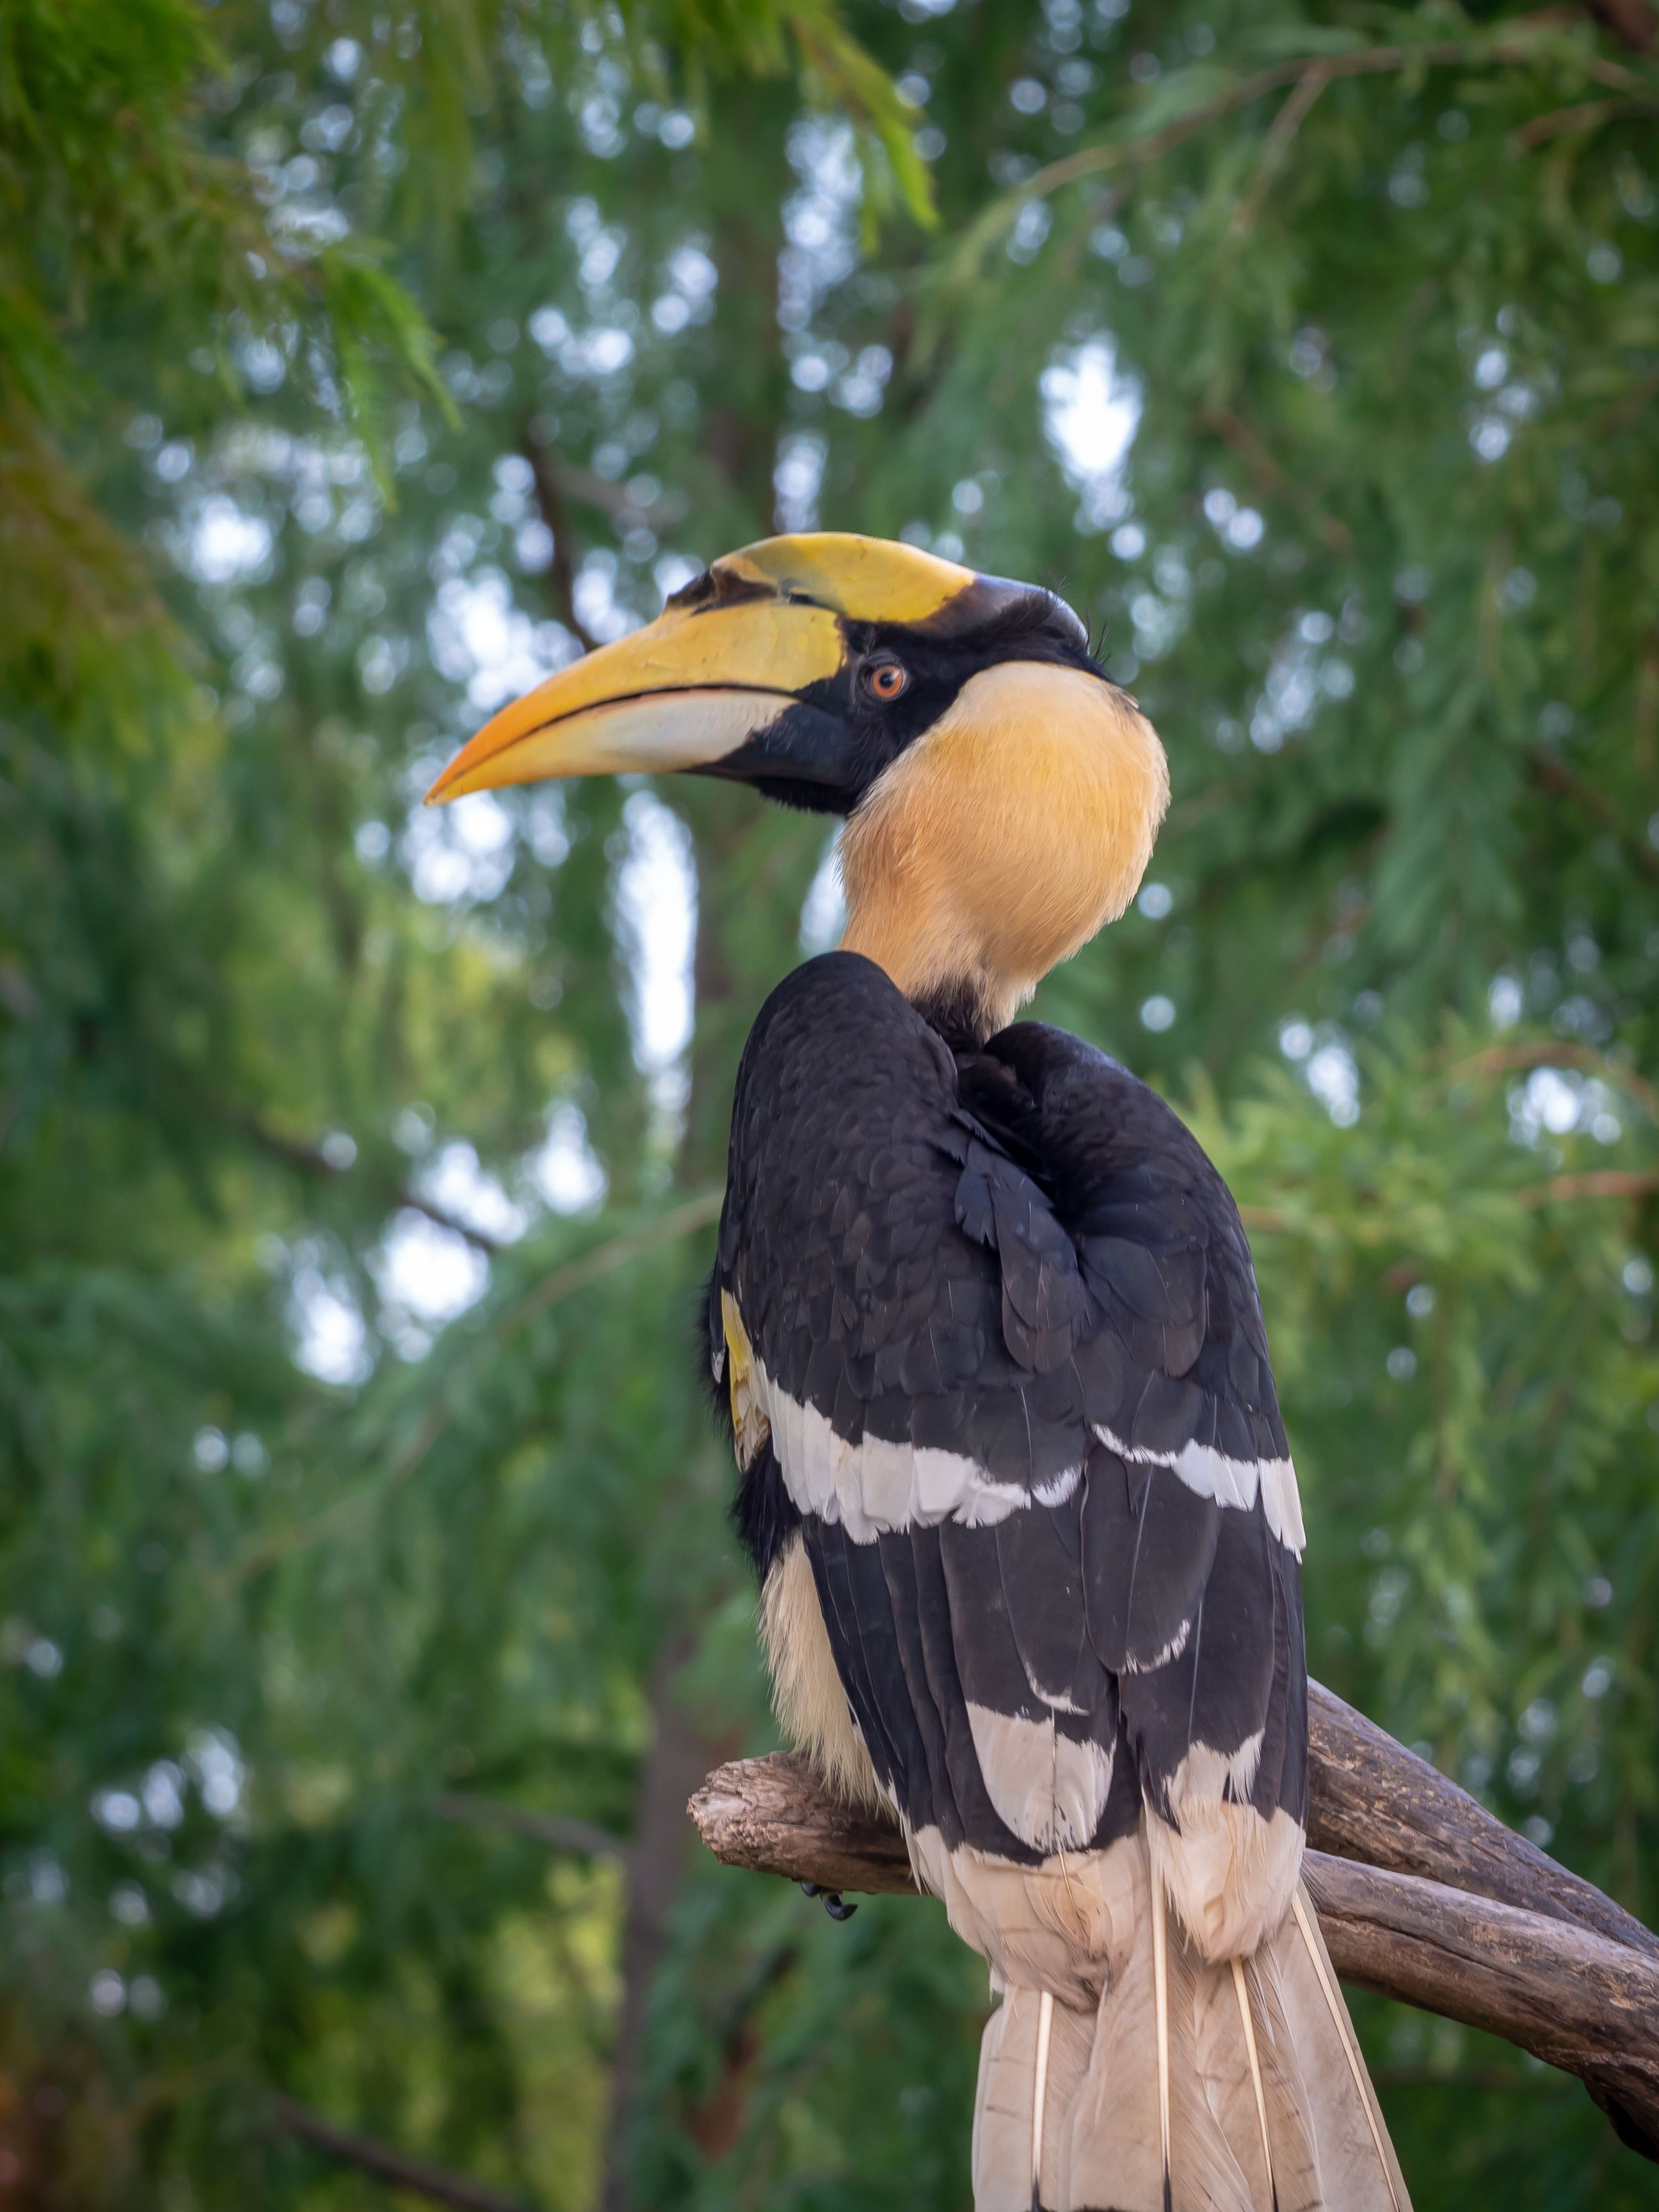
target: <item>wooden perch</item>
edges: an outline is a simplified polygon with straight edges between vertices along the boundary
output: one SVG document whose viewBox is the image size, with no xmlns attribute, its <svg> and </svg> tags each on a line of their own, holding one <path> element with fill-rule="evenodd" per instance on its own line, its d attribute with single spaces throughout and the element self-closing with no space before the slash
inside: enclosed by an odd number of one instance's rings
<svg viewBox="0 0 1659 2212">
<path fill-rule="evenodd" d="M 1521 1909 L 1433 1881 L 1310 1850 L 1304 1859 L 1304 1877 L 1337 1972 L 1346 1980 L 1504 2038 L 1550 2064 L 1579 2075 L 1626 2142 L 1650 2158 L 1659 2158 L 1659 1969 L 1651 1958 L 1568 1921 Z"/>
<path fill-rule="evenodd" d="M 1551 2064 L 1581 2076 L 1626 2144 L 1659 2159 L 1659 1939 L 1611 1899 L 1499 1822 L 1465 1791 L 1316 1683 L 1310 1686 L 1310 1799 L 1305 1878 L 1338 1972 L 1353 1983 L 1503 2037 Z M 782 1753 L 717 1768 L 688 1807 L 704 1844 L 725 1863 L 812 1883 L 826 1891 L 916 1893 L 902 1839 L 893 1823 L 830 1798 L 803 1753 Z"/>
<path fill-rule="evenodd" d="M 1608 1897 L 1499 1821 L 1474 1798 L 1320 1684 L 1310 1682 L 1310 1845 L 1316 1850 L 1429 1880 L 1550 1917 L 1572 1921 L 1659 1961 L 1659 1937 Z"/>
</svg>

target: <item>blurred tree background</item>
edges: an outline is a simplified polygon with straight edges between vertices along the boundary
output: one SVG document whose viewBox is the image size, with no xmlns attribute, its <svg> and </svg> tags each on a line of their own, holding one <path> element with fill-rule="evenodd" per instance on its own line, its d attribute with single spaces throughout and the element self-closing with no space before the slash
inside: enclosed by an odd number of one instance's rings
<svg viewBox="0 0 1659 2212">
<path fill-rule="evenodd" d="M 787 1887 L 696 1862 L 682 1806 L 708 1763 L 771 1740 L 750 1612 L 690 1351 L 738 1047 L 769 983 L 838 927 L 825 828 L 718 785 L 579 786 L 418 808 L 431 773 L 486 712 L 585 646 L 647 617 L 703 560 L 780 526 L 890 532 L 1066 593 L 1164 733 L 1176 796 L 1137 911 L 1051 981 L 1038 1010 L 1105 1043 L 1182 1105 L 1246 1206 L 1307 1506 L 1313 1670 L 1632 1908 L 1659 1911 L 1659 1366 L 1650 1331 L 1659 1176 L 1659 76 L 1651 8 L 1136 0 L 9 0 L 0 42 L 0 2208 L 337 2212 L 377 2205 L 962 2209 L 983 1973 L 929 1905 L 872 1900 L 840 1928 Z M 1362 2002 L 1360 2021 L 1419 2207 L 1659 2205 L 1659 2175 L 1620 2148 L 1576 2084 L 1443 2022 Z"/>
</svg>

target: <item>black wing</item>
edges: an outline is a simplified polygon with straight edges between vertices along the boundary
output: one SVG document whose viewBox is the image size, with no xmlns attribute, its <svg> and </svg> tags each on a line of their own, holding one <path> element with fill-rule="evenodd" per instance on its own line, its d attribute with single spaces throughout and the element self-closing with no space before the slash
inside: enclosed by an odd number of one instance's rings
<svg viewBox="0 0 1659 2212">
<path fill-rule="evenodd" d="M 745 1395 L 738 1425 L 748 1463 L 738 1514 L 763 1578 L 799 1529 L 848 1705 L 878 1779 L 912 1827 L 1024 1863 L 1129 1833 L 1145 1801 L 1173 1827 L 1184 1761 L 1201 1746 L 1228 1799 L 1302 1824 L 1305 1809 L 1305 1682 L 1297 1564 L 1303 1535 L 1246 1239 L 1227 1189 L 1179 1119 L 1121 1066 L 1060 1031 L 1023 1024 L 958 1056 L 867 960 L 834 953 L 798 969 L 763 1009 L 740 1068 L 710 1317 L 712 1365 Z"/>
</svg>

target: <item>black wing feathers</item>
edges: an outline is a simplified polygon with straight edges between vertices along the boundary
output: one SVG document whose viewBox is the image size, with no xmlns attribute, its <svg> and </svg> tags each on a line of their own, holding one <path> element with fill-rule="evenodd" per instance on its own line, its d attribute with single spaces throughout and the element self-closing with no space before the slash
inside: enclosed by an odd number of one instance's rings
<svg viewBox="0 0 1659 2212">
<path fill-rule="evenodd" d="M 1087 1597 L 1091 1639 L 1103 1664 L 1115 1674 L 1144 1674 L 1162 1668 L 1189 1638 L 1212 1565 L 1227 1510 L 1196 1494 L 1169 1470 L 1123 1461 L 1102 1446 L 1091 1455 L 1083 1517 L 1084 1577 Z"/>
<path fill-rule="evenodd" d="M 730 1291 L 769 1382 L 830 1430 L 839 1464 L 876 1451 L 977 1474 L 942 1521 L 921 1487 L 877 1523 L 797 1505 L 805 1479 L 775 1433 L 744 1477 L 737 1519 L 763 1576 L 799 1527 L 850 1707 L 877 1771 L 912 1825 L 1021 1861 L 1040 1855 L 996 1813 L 975 1746 L 970 1705 L 1116 1753 L 1097 1843 L 1132 1828 L 1143 1796 L 1167 1814 L 1170 1786 L 1194 1742 L 1242 1760 L 1257 1810 L 1305 1808 L 1305 1687 L 1297 1567 L 1263 1512 L 1203 1494 L 1215 1454 L 1237 1465 L 1222 1486 L 1286 1455 L 1247 1243 L 1226 1188 L 1177 1117 L 1123 1068 L 1064 1033 L 1024 1024 L 956 1054 L 869 962 L 836 953 L 800 968 L 769 1000 L 745 1050 L 734 1109 L 728 1188 L 708 1307 L 712 1350 L 720 1343 L 720 1291 Z"/>
<path fill-rule="evenodd" d="M 732 1516 L 740 1539 L 754 1563 L 762 1583 L 802 1524 L 802 1516 L 788 1492 L 770 1439 L 763 1443 L 743 1474 L 732 1508 Z"/>
</svg>

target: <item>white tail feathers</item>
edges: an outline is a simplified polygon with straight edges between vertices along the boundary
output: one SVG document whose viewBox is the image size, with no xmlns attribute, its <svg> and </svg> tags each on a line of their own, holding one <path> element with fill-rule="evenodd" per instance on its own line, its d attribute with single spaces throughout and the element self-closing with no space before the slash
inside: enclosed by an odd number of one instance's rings
<svg viewBox="0 0 1659 2212">
<path fill-rule="evenodd" d="M 1157 1910 L 1144 1842 L 1139 1837 L 1103 1853 L 1024 1871 L 1024 1909 L 1010 1916 L 1007 1948 L 995 1942 L 996 1905 L 1010 1904 L 1002 1867 L 958 1852 L 945 1893 L 954 1923 L 972 1923 L 1004 1998 L 985 2029 L 972 2148 L 975 2212 L 1410 2212 L 1409 2199 L 1312 1911 L 1298 1891 L 1292 1911 L 1249 1959 L 1211 1964 L 1189 1943 L 1178 1919 Z M 1075 1956 L 1055 1990 L 1020 1973 L 1067 1920 L 1110 1929 L 1109 1956 L 1096 1954 L 1093 2004 L 1078 1985 L 1090 1976 Z"/>
<path fill-rule="evenodd" d="M 1231 1964 L 1258 2117 L 1269 2195 L 1276 2199 L 1276 2185 L 1273 2179 L 1272 2148 L 1267 2117 L 1265 2094 L 1255 2039 L 1252 2007 L 1242 1960 L 1235 1958 Z"/>
<path fill-rule="evenodd" d="M 1152 1928 L 1157 2063 L 1159 2109 L 1159 2134 L 1164 2205 L 1162 2212 L 1170 2212 L 1171 2163 L 1170 2138 L 1170 2066 L 1168 1953 L 1165 1892 L 1162 1881 L 1155 1878 L 1151 1884 Z"/>
<path fill-rule="evenodd" d="M 1035 2063 L 1031 2137 L 1031 2200 L 1035 2212 L 1040 2203 L 1042 2140 L 1047 2103 L 1047 2082 L 1054 2005 L 1052 1994 L 1045 1990 L 1040 1994 Z"/>
<path fill-rule="evenodd" d="M 1291 2021 L 1291 2033 L 1325 2066 L 1330 2077 L 1337 2077 L 1336 2045 L 1348 2076 L 1346 2086 L 1338 2077 L 1317 2081 L 1317 2094 L 1332 2107 L 1344 2106 L 1352 2117 L 1340 2140 L 1333 2143 L 1332 2201 L 1340 2203 L 1341 2174 L 1353 2175 L 1352 2187 L 1380 2166 L 1386 2178 L 1394 2212 L 1409 2212 L 1409 2200 L 1387 2130 L 1315 1915 L 1304 1889 L 1299 1888 L 1293 1902 L 1293 1917 L 1302 1948 L 1295 1954 L 1299 1966 L 1305 1960 L 1307 1971 L 1293 1978 L 1292 1997 L 1299 1996 L 1304 2014 Z M 1316 2024 L 1322 2002 L 1334 2036 L 1322 2037 Z M 1370 2139 L 1370 2156 L 1358 2123 L 1362 2118 Z"/>
</svg>

